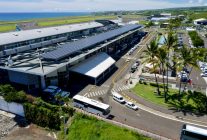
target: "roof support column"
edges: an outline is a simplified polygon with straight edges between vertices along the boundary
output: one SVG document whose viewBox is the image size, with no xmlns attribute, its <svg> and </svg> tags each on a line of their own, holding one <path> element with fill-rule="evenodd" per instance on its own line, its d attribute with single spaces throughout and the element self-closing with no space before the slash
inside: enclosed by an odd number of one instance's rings
<svg viewBox="0 0 207 140">
<path fill-rule="evenodd" d="M 43 76 L 41 76 L 41 88 L 44 89 L 46 88 L 45 77 Z"/>
<path fill-rule="evenodd" d="M 95 85 L 97 85 L 97 79 L 95 77 Z"/>
</svg>

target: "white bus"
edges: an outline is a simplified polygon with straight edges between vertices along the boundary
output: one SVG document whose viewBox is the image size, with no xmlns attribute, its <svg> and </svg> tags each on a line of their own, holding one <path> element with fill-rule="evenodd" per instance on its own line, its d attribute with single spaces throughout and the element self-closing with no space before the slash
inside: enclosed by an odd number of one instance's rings
<svg viewBox="0 0 207 140">
<path fill-rule="evenodd" d="M 73 103 L 74 107 L 76 107 L 88 112 L 92 113 L 93 114 L 97 114 L 95 115 L 101 116 L 107 118 L 109 116 L 110 110 L 110 106 L 106 104 L 100 102 L 92 99 L 90 99 L 86 97 L 78 95 L 77 95 L 73 97 Z"/>
<path fill-rule="evenodd" d="M 182 128 L 180 140 L 207 140 L 207 129 L 205 129 L 189 125 L 183 125 L 183 128 Z"/>
</svg>

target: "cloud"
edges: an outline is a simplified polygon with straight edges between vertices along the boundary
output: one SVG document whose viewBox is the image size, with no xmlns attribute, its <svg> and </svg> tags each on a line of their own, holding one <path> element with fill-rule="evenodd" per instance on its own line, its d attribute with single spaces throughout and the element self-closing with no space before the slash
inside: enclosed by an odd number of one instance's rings
<svg viewBox="0 0 207 140">
<path fill-rule="evenodd" d="M 75 11 L 73 12 L 82 11 L 100 11 L 129 10 L 133 10 L 154 9 L 166 8 L 177 7 L 183 7 L 201 5 L 207 0 L 8 0 L 0 0 L 0 12 L 54 12 L 59 11 L 64 12 L 68 12 Z"/>
</svg>

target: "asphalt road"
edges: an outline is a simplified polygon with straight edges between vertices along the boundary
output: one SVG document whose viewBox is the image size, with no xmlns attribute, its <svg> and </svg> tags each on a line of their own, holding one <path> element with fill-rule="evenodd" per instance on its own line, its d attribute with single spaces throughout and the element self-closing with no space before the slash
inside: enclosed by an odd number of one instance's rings
<svg viewBox="0 0 207 140">
<path fill-rule="evenodd" d="M 128 125 L 134 127 L 162 136 L 166 137 L 170 139 L 174 139 L 178 140 L 180 135 L 180 131 L 182 127 L 183 123 L 178 122 L 163 118 L 147 112 L 143 110 L 139 109 L 138 111 L 135 111 L 124 106 L 125 105 L 120 104 L 112 99 L 113 98 L 110 98 L 109 103 L 112 107 L 111 111 L 111 115 L 116 116 L 112 119 L 114 120 Z"/>
</svg>

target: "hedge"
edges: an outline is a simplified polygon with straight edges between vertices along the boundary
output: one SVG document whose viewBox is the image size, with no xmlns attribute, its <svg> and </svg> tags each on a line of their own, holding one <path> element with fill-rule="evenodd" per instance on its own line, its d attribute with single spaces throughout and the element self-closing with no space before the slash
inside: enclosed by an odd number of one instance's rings
<svg viewBox="0 0 207 140">
<path fill-rule="evenodd" d="M 61 121 L 60 117 L 60 113 L 43 107 L 40 107 L 36 105 L 34 105 L 30 103 L 25 103 L 24 106 L 25 116 L 27 120 L 42 127 L 47 127 L 51 129 L 61 130 L 60 129 Z"/>
<path fill-rule="evenodd" d="M 59 130 L 60 128 L 61 121 L 60 117 L 63 113 L 66 117 L 67 115 L 67 118 L 73 116 L 75 111 L 73 108 L 69 107 L 52 105 L 45 102 L 39 98 L 32 104 L 30 103 L 25 103 L 24 106 L 25 116 L 27 120 L 42 127 L 47 127 L 51 129 L 54 129 Z"/>
<path fill-rule="evenodd" d="M 0 85 L 0 96 L 4 96 L 2 97 L 8 102 L 12 102 L 23 103 L 27 101 L 27 99 L 26 95 L 24 91 L 17 91 L 10 85 Z"/>
<path fill-rule="evenodd" d="M 192 31 L 188 32 L 189 35 L 190 36 L 194 46 L 197 47 L 204 46 L 204 42 L 202 38 L 201 40 L 201 38 L 196 31 Z"/>
<path fill-rule="evenodd" d="M 150 83 L 150 86 L 157 87 L 157 84 L 155 83 Z M 164 85 L 163 84 L 159 84 L 160 89 L 161 88 L 164 88 Z M 166 85 L 165 85 L 166 87 L 168 86 Z"/>
</svg>

